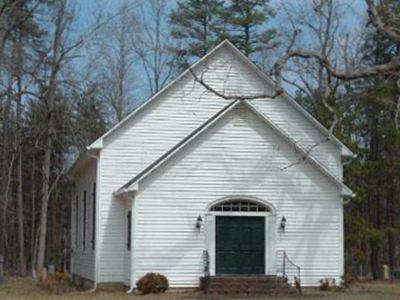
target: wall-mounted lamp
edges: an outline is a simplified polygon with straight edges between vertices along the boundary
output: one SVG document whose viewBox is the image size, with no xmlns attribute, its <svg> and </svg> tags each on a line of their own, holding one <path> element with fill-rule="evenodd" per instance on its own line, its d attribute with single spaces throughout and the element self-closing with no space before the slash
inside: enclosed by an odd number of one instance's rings
<svg viewBox="0 0 400 300">
<path fill-rule="evenodd" d="M 202 222 L 203 221 L 201 216 L 199 215 L 197 218 L 195 225 L 198 230 L 200 230 Z"/>
<path fill-rule="evenodd" d="M 283 231 L 285 231 L 286 223 L 287 221 L 284 215 L 281 220 L 280 226 Z"/>
</svg>

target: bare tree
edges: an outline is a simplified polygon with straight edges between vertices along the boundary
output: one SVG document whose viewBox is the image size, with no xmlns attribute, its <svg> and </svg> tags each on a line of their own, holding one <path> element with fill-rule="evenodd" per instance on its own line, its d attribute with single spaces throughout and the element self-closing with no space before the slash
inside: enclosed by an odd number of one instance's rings
<svg viewBox="0 0 400 300">
<path fill-rule="evenodd" d="M 26 274 L 25 240 L 24 227 L 24 218 L 23 207 L 24 209 L 23 189 L 22 158 L 23 160 L 22 141 L 22 79 L 23 57 L 23 44 L 22 32 L 19 32 L 15 39 L 15 51 L 16 55 L 15 66 L 16 75 L 15 73 L 17 92 L 16 99 L 16 129 L 15 142 L 17 149 L 17 194 L 17 211 L 18 233 L 19 255 L 20 271 L 20 275 L 25 276 Z"/>
<path fill-rule="evenodd" d="M 318 37 L 319 44 L 319 48 L 314 50 L 305 50 L 300 48 L 296 48 L 296 41 L 300 30 L 293 25 L 293 31 L 285 53 L 274 63 L 274 75 L 275 83 L 272 90 L 269 94 L 251 95 L 228 95 L 223 92 L 216 89 L 204 79 L 205 70 L 199 75 L 192 70 L 191 73 L 195 80 L 202 85 L 209 91 L 222 98 L 236 100 L 247 100 L 277 97 L 284 93 L 282 82 L 282 72 L 291 60 L 296 59 L 316 62 L 315 69 L 317 72 L 317 89 L 308 88 L 315 93 L 313 97 L 318 98 L 333 116 L 333 120 L 329 129 L 329 137 L 317 142 L 306 150 L 306 155 L 300 159 L 305 160 L 311 153 L 316 148 L 320 145 L 331 140 L 333 132 L 338 121 L 338 118 L 334 109 L 327 101 L 329 96 L 334 90 L 338 83 L 333 83 L 334 79 L 344 82 L 386 74 L 400 71 L 400 56 L 396 56 L 387 63 L 369 66 L 356 66 L 359 68 L 350 69 L 348 64 L 344 69 L 338 68 L 332 61 L 330 55 L 333 50 L 334 36 L 337 26 L 337 11 L 333 1 L 329 0 L 323 1 L 313 0 L 314 10 L 317 14 L 319 19 L 319 25 L 312 29 Z M 395 27 L 382 21 L 381 16 L 372 0 L 365 0 L 368 6 L 369 20 L 379 31 L 390 39 L 397 43 L 400 41 L 400 31 Z M 392 16 L 386 20 L 397 20 L 400 16 Z M 314 27 L 310 22 L 306 25 Z"/>
<path fill-rule="evenodd" d="M 358 79 L 371 77 L 383 74 L 389 74 L 400 70 L 400 56 L 393 57 L 389 62 L 381 64 L 361 67 L 358 69 L 352 70 L 336 68 L 329 58 L 324 54 L 318 51 L 299 49 L 294 49 L 290 48 L 286 52 L 274 65 L 275 72 L 276 85 L 278 89 L 282 89 L 282 69 L 291 59 L 296 58 L 304 59 L 308 60 L 313 59 L 322 67 L 325 69 L 330 78 L 336 78 L 345 81 L 349 81 Z M 373 0 L 365 0 L 368 8 L 369 21 L 382 34 L 391 40 L 396 43 L 400 43 L 400 33 L 392 20 L 396 20 L 400 17 L 393 12 L 386 12 L 390 15 L 385 19 L 389 21 L 387 22 L 383 21 L 382 16 L 378 11 L 376 4 Z M 293 35 L 293 41 L 297 36 L 296 31 Z"/>
<path fill-rule="evenodd" d="M 30 1 L 28 6 L 27 1 L 18 0 L 14 1 L 2 1 L 0 4 L 0 88 L 0 107 L 2 111 L 2 141 L 0 145 L 2 158 L 0 163 L 1 167 L 0 192 L 0 260 L 4 261 L 4 256 L 6 244 L 5 237 L 6 239 L 6 220 L 9 208 L 10 194 L 10 185 L 12 181 L 12 173 L 14 168 L 16 157 L 18 157 L 17 170 L 17 219 L 18 226 L 19 264 L 20 272 L 23 276 L 26 272 L 24 247 L 25 249 L 24 237 L 24 223 L 22 189 L 22 163 L 21 136 L 20 131 L 21 117 L 22 77 L 22 47 L 23 41 L 22 36 L 33 14 L 40 5 L 40 1 Z M 13 127 L 12 119 L 13 115 L 13 101 L 14 99 L 17 107 L 16 112 L 16 133 L 14 143 L 12 143 Z M 3 272 L 0 265 L 0 282 L 3 282 Z"/>
<path fill-rule="evenodd" d="M 127 110 L 132 103 L 134 97 L 132 92 L 134 83 L 133 72 L 133 65 L 135 61 L 135 55 L 131 45 L 133 32 L 137 27 L 137 21 L 131 6 L 124 2 L 121 7 L 120 13 L 103 27 L 96 41 L 95 49 L 96 53 L 95 62 L 97 69 L 98 82 L 101 82 L 101 86 L 104 99 L 111 105 L 115 118 L 113 121 L 121 121 Z"/>
<path fill-rule="evenodd" d="M 174 70 L 174 67 L 172 63 L 172 58 L 169 50 L 171 46 L 172 40 L 167 24 L 167 0 L 150 0 L 142 7 L 141 20 L 139 25 L 141 30 L 137 30 L 133 36 L 132 44 L 133 48 L 138 56 L 144 69 L 151 95 L 158 92 L 166 83 L 170 78 Z"/>
<path fill-rule="evenodd" d="M 44 101 L 46 107 L 47 121 L 44 135 L 45 139 L 44 146 L 44 151 L 42 167 L 42 190 L 40 219 L 38 244 L 36 268 L 36 272 L 39 278 L 42 278 L 45 260 L 47 228 L 47 216 L 50 196 L 59 179 L 61 174 L 52 180 L 51 175 L 51 160 L 53 151 L 55 135 L 56 134 L 54 126 L 55 122 L 54 117 L 56 105 L 56 92 L 59 85 L 59 75 L 69 58 L 70 52 L 83 43 L 82 38 L 74 42 L 68 42 L 68 35 L 69 25 L 73 19 L 73 14 L 68 4 L 68 0 L 60 0 L 50 6 L 51 12 L 54 17 L 51 25 L 55 27 L 49 41 L 50 45 L 45 61 L 48 62 L 48 73 L 45 77 L 46 79 L 45 90 L 41 96 L 41 100 Z"/>
<path fill-rule="evenodd" d="M 297 47 L 297 39 L 300 32 L 299 28 L 294 27 L 287 47 L 283 54 L 277 59 L 273 66 L 273 72 L 275 83 L 271 95 L 257 95 L 255 96 L 241 95 L 234 96 L 235 99 L 241 98 L 246 100 L 255 98 L 274 97 L 283 93 L 282 74 L 290 61 L 294 59 L 299 59 L 309 61 L 314 60 L 317 64 L 318 72 L 327 74 L 321 78 L 326 77 L 329 82 L 334 78 L 343 81 L 350 81 L 385 74 L 389 74 L 400 71 L 400 56 L 393 57 L 389 62 L 381 64 L 368 66 L 357 66 L 356 70 L 348 67 L 342 69 L 334 64 L 329 56 L 332 50 L 332 46 L 330 46 L 332 39 L 331 33 L 334 25 L 334 8 L 333 3 L 329 6 L 330 1 L 314 1 L 315 8 L 326 25 L 317 30 L 321 36 L 321 49 L 315 50 L 307 50 Z M 370 22 L 374 26 L 384 35 L 396 43 L 400 42 L 400 31 L 390 23 L 385 23 L 375 4 L 373 0 L 365 0 L 368 7 L 368 11 Z M 222 95 L 220 91 L 216 91 L 213 87 L 205 82 L 201 77 L 193 74 L 198 82 L 202 83 L 206 88 L 220 96 L 231 98 L 226 95 Z M 321 85 L 320 90 L 327 91 L 325 79 L 321 79 Z M 386 20 L 397 20 L 399 15 L 392 15 Z M 322 11 L 322 6 L 328 5 L 328 14 Z M 387 14 L 394 14 L 391 11 Z"/>
</svg>

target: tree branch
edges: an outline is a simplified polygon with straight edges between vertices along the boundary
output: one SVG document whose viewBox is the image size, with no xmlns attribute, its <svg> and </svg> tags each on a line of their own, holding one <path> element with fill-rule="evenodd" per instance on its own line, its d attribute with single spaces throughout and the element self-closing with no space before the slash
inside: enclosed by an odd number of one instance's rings
<svg viewBox="0 0 400 300">
<path fill-rule="evenodd" d="M 382 64 L 369 67 L 359 70 L 351 72 L 348 71 L 338 70 L 333 67 L 328 58 L 324 56 L 320 53 L 316 51 L 312 51 L 302 50 L 298 49 L 298 50 L 289 51 L 288 53 L 276 62 L 274 67 L 275 71 L 275 77 L 279 88 L 281 88 L 280 83 L 282 75 L 281 76 L 283 67 L 291 58 L 298 57 L 306 59 L 316 59 L 320 65 L 327 69 L 331 76 L 342 80 L 347 81 L 364 78 L 370 77 L 382 74 L 385 74 L 398 71 L 400 70 L 400 57 L 398 56 L 394 57 L 387 63 Z"/>
<path fill-rule="evenodd" d="M 279 90 L 275 89 L 273 93 L 269 94 L 270 93 L 264 94 L 265 93 L 246 96 L 247 95 L 228 95 L 224 93 L 217 90 L 205 82 L 204 77 L 204 73 L 206 72 L 202 72 L 200 77 L 197 75 L 191 67 L 188 67 L 189 70 L 195 81 L 196 82 L 200 83 L 205 89 L 219 97 L 224 99 L 227 100 L 250 100 L 268 98 L 275 98 L 279 96 L 283 93 L 283 90 Z"/>
<path fill-rule="evenodd" d="M 367 13 L 368 11 L 369 18 L 371 22 L 380 32 L 384 34 L 396 43 L 400 43 L 400 30 L 393 27 L 383 21 L 381 16 L 377 8 L 374 3 L 374 0 L 365 0 L 368 8 Z"/>
</svg>

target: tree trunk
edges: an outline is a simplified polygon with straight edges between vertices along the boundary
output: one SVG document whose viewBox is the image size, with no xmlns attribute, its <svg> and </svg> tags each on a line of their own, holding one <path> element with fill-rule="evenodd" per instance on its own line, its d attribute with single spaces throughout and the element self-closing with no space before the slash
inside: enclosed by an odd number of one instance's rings
<svg viewBox="0 0 400 300">
<path fill-rule="evenodd" d="M 61 59 L 60 55 L 62 46 L 62 38 L 64 33 L 66 21 L 66 0 L 57 2 L 57 6 L 55 24 L 55 28 L 53 40 L 50 68 L 51 69 L 47 94 L 45 91 L 44 99 L 47 103 L 48 122 L 47 123 L 45 149 L 42 170 L 43 174 L 41 206 L 39 230 L 39 237 L 37 258 L 36 273 L 40 281 L 43 278 L 43 272 L 45 260 L 47 228 L 48 209 L 51 189 L 50 187 L 51 157 L 53 148 L 54 130 L 54 120 L 55 98 L 57 82 L 57 76 L 61 66 Z"/>
<path fill-rule="evenodd" d="M 5 251 L 6 247 L 6 222 L 8 207 L 8 193 L 10 181 L 11 171 L 13 164 L 13 159 L 10 163 L 10 124 L 9 120 L 10 118 L 11 96 L 11 82 L 8 85 L 8 96 L 3 107 L 3 121 L 2 128 L 3 126 L 2 143 L 3 147 L 1 147 L 2 151 L 1 164 L 2 162 L 0 173 L 1 177 L 0 204 L 0 259 L 3 262 L 0 267 L 0 283 L 4 282 L 4 274 L 3 269 L 6 263 Z"/>
<path fill-rule="evenodd" d="M 36 254 L 36 239 L 37 241 L 36 234 L 36 197 L 35 192 L 36 194 L 35 187 L 35 170 L 36 166 L 35 159 L 35 154 L 33 154 L 32 162 L 31 177 L 31 226 L 31 237 L 30 241 L 31 245 L 31 270 L 35 270 Z"/>
<path fill-rule="evenodd" d="M 22 179 L 22 153 L 20 149 L 18 157 L 17 176 L 18 185 L 17 188 L 17 211 L 18 233 L 19 255 L 19 262 L 20 266 L 19 270 L 20 272 L 20 276 L 26 276 L 26 268 L 25 247 L 24 224 L 23 202 Z"/>
<path fill-rule="evenodd" d="M 16 116 L 16 124 L 17 128 L 16 139 L 16 146 L 18 150 L 17 177 L 17 214 L 18 234 L 19 258 L 19 268 L 20 276 L 26 276 L 26 268 L 25 247 L 24 224 L 23 199 L 23 192 L 22 159 L 22 127 L 21 123 L 22 107 L 22 84 L 21 80 L 22 72 L 22 61 L 23 57 L 22 52 L 22 44 L 21 35 L 19 34 L 16 40 L 16 53 L 17 51 L 15 67 L 16 65 L 17 90 L 16 103 L 17 107 Z"/>
<path fill-rule="evenodd" d="M 37 265 L 36 270 L 38 278 L 41 279 L 43 275 L 44 264 L 45 260 L 46 241 L 47 231 L 47 219 L 49 196 L 50 167 L 51 159 L 52 139 L 50 129 L 47 133 L 46 144 L 46 148 L 44 156 L 43 169 L 42 197 L 39 230 L 39 240 L 37 260 Z M 51 118 L 50 116 L 49 125 L 49 130 L 52 123 Z"/>
</svg>

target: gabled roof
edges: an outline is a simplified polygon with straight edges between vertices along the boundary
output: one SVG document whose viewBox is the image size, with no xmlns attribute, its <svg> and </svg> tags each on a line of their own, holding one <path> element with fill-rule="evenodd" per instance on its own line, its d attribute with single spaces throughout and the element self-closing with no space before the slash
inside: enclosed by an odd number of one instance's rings
<svg viewBox="0 0 400 300">
<path fill-rule="evenodd" d="M 117 194 L 126 189 L 130 189 L 139 181 L 148 175 L 160 165 L 166 161 L 177 152 L 187 144 L 194 139 L 227 113 L 240 103 L 239 99 L 231 102 L 219 111 L 200 126 L 193 131 L 168 151 L 151 164 L 121 187 L 117 192 Z"/>
<path fill-rule="evenodd" d="M 161 95 L 165 93 L 170 89 L 183 78 L 187 75 L 191 73 L 191 69 L 193 70 L 196 66 L 200 65 L 217 51 L 225 45 L 230 45 L 230 47 L 235 47 L 227 40 L 225 40 L 212 50 L 192 65 L 164 87 L 136 108 L 125 117 L 87 147 L 87 151 L 90 152 L 96 150 L 101 150 L 103 147 L 103 142 L 105 138 L 106 138 L 141 111 L 152 102 L 157 99 Z M 67 174 L 72 175 L 77 171 L 77 167 L 83 165 L 88 158 L 86 154 L 81 154 L 67 172 Z"/>
<path fill-rule="evenodd" d="M 99 154 L 100 149 L 96 148 L 89 148 L 85 151 L 81 152 L 78 157 L 73 164 L 69 167 L 67 171 L 67 175 L 71 177 L 74 177 L 80 169 L 86 165 L 90 160 L 97 159 Z"/>
<path fill-rule="evenodd" d="M 193 69 L 200 65 L 222 47 L 227 47 L 237 54 L 238 58 L 251 68 L 259 76 L 264 80 L 267 85 L 273 88 L 274 82 L 269 76 L 262 71 L 228 40 L 225 40 L 210 52 L 195 63 L 188 69 L 183 72 L 179 76 L 158 92 L 152 96 L 129 114 L 121 121 L 114 126 L 94 142 L 87 148 L 89 152 L 102 149 L 104 139 L 113 133 L 125 123 L 132 118 L 152 102 L 156 100 L 159 96 L 167 91 L 184 77 L 192 72 Z M 314 127 L 322 133 L 326 137 L 330 136 L 330 139 L 341 151 L 341 156 L 354 156 L 353 152 L 335 137 L 330 135 L 329 131 L 322 125 L 310 114 L 305 110 L 292 98 L 287 94 L 285 93 L 280 97 L 288 102 L 299 112 L 314 125 Z M 87 156 L 83 156 L 78 160 L 83 160 L 87 159 Z M 74 173 L 74 167 L 69 170 L 69 173 Z M 153 162 L 149 167 L 156 163 L 161 157 Z M 78 166 L 82 163 L 75 163 L 73 166 Z"/>
<path fill-rule="evenodd" d="M 221 48 L 225 46 L 229 47 L 232 51 L 238 55 L 241 60 L 249 66 L 272 88 L 275 84 L 271 77 L 261 70 L 247 57 L 227 39 L 220 43 L 220 44 L 182 73 L 161 90 L 152 96 L 146 101 L 134 110 L 123 119 L 90 145 L 88 149 L 101 149 L 103 146 L 103 140 L 135 115 L 150 103 L 168 90 L 183 77 L 191 73 L 191 69 L 195 68 Z M 291 97 L 286 92 L 281 96 L 287 101 L 298 111 L 312 123 L 323 135 L 328 136 L 330 135 L 329 131 L 310 114 L 304 109 Z M 354 153 L 350 149 L 334 136 L 331 136 L 332 140 L 341 150 L 342 156 L 354 156 Z"/>
<path fill-rule="evenodd" d="M 330 134 L 329 130 L 325 128 L 322 124 L 309 113 L 294 99 L 288 94 L 284 91 L 282 97 L 287 101 L 299 112 L 305 117 L 326 137 L 330 137 L 333 142 L 341 149 L 341 156 L 347 156 L 354 157 L 355 155 L 351 150 L 338 139 L 334 136 Z M 276 84 L 272 78 L 263 71 L 253 62 L 247 57 L 236 47 L 228 40 L 226 40 L 222 43 L 226 43 L 248 66 L 250 66 L 272 89 Z"/>
<path fill-rule="evenodd" d="M 109 130 L 90 145 L 89 148 L 98 148 L 103 146 L 103 140 L 112 133 L 120 127 L 127 121 L 133 117 L 145 107 L 154 100 L 158 98 L 162 94 L 163 94 L 167 91 L 184 77 L 189 74 L 191 74 L 191 70 L 193 70 L 197 66 L 203 63 L 207 58 L 211 56 L 218 50 L 228 43 L 234 47 L 228 40 L 221 43 L 211 51 L 201 58 L 168 84 L 163 88 L 159 91 L 153 95 L 147 100 L 136 108 L 118 123 Z"/>
<path fill-rule="evenodd" d="M 284 139 L 296 149 L 300 154 L 302 159 L 309 161 L 316 167 L 334 183 L 342 189 L 342 196 L 352 196 L 354 195 L 351 189 L 344 184 L 341 179 L 334 175 L 326 168 L 324 164 L 323 164 L 312 156 L 310 152 L 299 146 L 297 142 L 283 131 L 277 126 L 266 116 L 261 112 L 253 105 L 249 101 L 245 101 L 245 104 L 261 119 L 269 126 L 280 136 Z"/>
<path fill-rule="evenodd" d="M 115 192 L 115 195 L 120 195 L 125 193 L 137 190 L 139 182 L 156 170 L 174 156 L 178 154 L 182 149 L 194 140 L 201 134 L 219 120 L 240 103 L 243 103 L 259 117 L 265 124 L 271 128 L 286 141 L 294 147 L 297 152 L 301 155 L 299 163 L 303 160 L 307 160 L 340 189 L 342 196 L 351 197 L 354 195 L 350 188 L 345 185 L 339 178 L 334 175 L 321 163 L 310 155 L 307 151 L 302 148 L 289 136 L 278 127 L 253 105 L 247 100 L 235 100 L 226 106 L 178 143 L 158 159 L 130 180 Z"/>
</svg>

